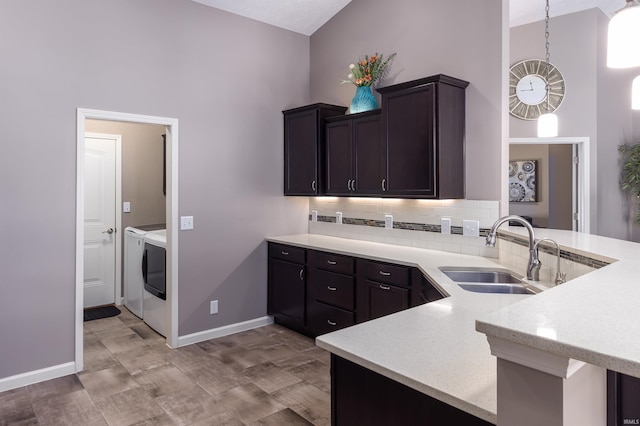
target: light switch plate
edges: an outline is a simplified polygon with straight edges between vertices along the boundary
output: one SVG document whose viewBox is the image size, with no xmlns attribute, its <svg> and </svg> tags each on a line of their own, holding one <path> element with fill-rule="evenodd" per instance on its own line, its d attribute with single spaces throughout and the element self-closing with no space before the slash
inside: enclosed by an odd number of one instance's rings
<svg viewBox="0 0 640 426">
<path fill-rule="evenodd" d="M 479 221 L 475 220 L 463 220 L 463 236 L 468 237 L 479 237 Z"/>
<path fill-rule="evenodd" d="M 336 212 L 336 224 L 342 224 L 342 219 L 343 217 L 342 212 Z"/>
<path fill-rule="evenodd" d="M 441 218 L 441 233 L 444 234 L 451 234 L 451 219 L 449 218 Z"/>
<path fill-rule="evenodd" d="M 190 230 L 194 229 L 194 223 L 193 216 L 181 216 L 180 229 L 183 230 Z"/>
<path fill-rule="evenodd" d="M 311 221 L 313 222 L 317 222 L 318 218 L 318 211 L 316 210 L 312 210 L 311 213 Z"/>
<path fill-rule="evenodd" d="M 212 300 L 214 301 L 210 301 L 210 315 L 217 314 L 218 312 L 218 300 Z"/>
<path fill-rule="evenodd" d="M 131 211 L 131 203 L 129 202 L 123 202 L 123 212 L 126 213 L 130 213 Z"/>
<path fill-rule="evenodd" d="M 386 215 L 385 216 L 385 228 L 388 229 L 393 229 L 393 216 L 389 214 L 388 214 Z"/>
</svg>

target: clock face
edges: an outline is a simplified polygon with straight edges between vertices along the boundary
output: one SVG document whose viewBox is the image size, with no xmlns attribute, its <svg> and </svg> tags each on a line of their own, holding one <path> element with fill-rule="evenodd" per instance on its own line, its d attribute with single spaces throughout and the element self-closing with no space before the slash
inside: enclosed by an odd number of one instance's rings
<svg viewBox="0 0 640 426">
<path fill-rule="evenodd" d="M 539 116 L 547 111 L 547 99 L 546 86 L 547 66 L 544 60 L 535 59 L 518 62 L 510 68 L 509 103 L 509 110 L 511 115 L 526 120 L 536 120 Z M 564 97 L 565 89 L 564 78 L 558 69 L 549 63 L 549 112 L 553 112 L 561 103 Z"/>
</svg>

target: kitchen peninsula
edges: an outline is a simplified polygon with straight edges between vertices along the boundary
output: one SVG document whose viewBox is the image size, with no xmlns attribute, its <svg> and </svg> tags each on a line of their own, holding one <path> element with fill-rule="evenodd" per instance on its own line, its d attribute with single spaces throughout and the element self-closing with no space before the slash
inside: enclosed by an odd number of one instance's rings
<svg viewBox="0 0 640 426">
<path fill-rule="evenodd" d="M 537 238 L 553 238 L 565 249 L 584 255 L 619 260 L 610 265 L 534 296 L 472 293 L 462 289 L 437 269 L 443 266 L 501 266 L 498 259 L 488 258 L 309 234 L 270 238 L 271 242 L 417 267 L 448 297 L 439 300 L 318 337 L 317 345 L 330 351 L 333 355 L 358 365 L 485 421 L 496 424 L 504 406 L 498 401 L 496 361 L 485 334 L 510 342 L 640 377 L 640 344 L 637 339 L 624 339 L 625 336 L 640 334 L 632 305 L 640 294 L 640 287 L 635 286 L 633 259 L 640 257 L 640 244 L 565 231 L 536 230 Z M 524 235 L 521 228 L 506 228 L 503 232 L 512 236 Z M 594 409 L 604 416 L 605 400 L 602 394 L 602 402 Z M 591 424 L 604 424 L 602 417 Z"/>
</svg>

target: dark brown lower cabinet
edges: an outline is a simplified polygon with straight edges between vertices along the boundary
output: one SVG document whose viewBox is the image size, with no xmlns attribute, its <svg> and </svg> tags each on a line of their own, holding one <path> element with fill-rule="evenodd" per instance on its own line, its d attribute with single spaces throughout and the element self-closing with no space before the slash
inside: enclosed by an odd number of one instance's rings
<svg viewBox="0 0 640 426">
<path fill-rule="evenodd" d="M 409 289 L 367 280 L 365 287 L 366 293 L 364 296 L 368 305 L 367 308 L 370 319 L 377 318 L 409 308 Z"/>
<path fill-rule="evenodd" d="M 370 426 L 440 426 L 444 425 L 467 426 L 487 426 L 492 424 L 472 415 L 347 360 L 332 354 L 331 359 L 332 426 L 341 426 L 365 425 Z"/>
<path fill-rule="evenodd" d="M 313 337 L 436 300 L 443 297 L 417 268 L 375 261 L 269 242 L 268 313 L 274 317 L 275 322 L 307 335 Z"/>
</svg>

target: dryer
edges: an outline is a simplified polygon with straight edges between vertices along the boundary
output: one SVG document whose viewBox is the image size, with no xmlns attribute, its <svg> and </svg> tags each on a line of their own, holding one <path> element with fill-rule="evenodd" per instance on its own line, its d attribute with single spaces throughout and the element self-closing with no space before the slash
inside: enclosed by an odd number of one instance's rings
<svg viewBox="0 0 640 426">
<path fill-rule="evenodd" d="M 143 299 L 143 318 L 144 322 L 161 335 L 166 337 L 167 321 L 166 284 L 166 230 L 148 231 L 144 237 L 144 250 L 142 262 L 142 274 L 144 282 Z"/>
</svg>

